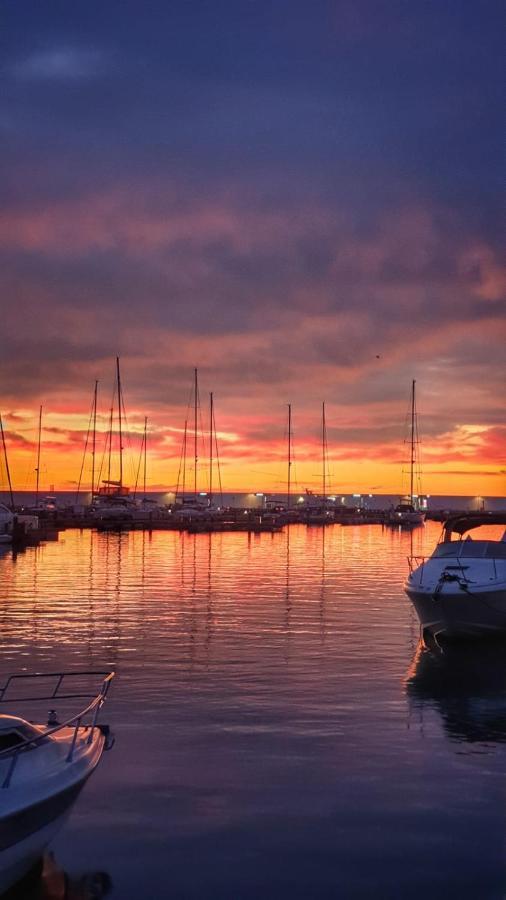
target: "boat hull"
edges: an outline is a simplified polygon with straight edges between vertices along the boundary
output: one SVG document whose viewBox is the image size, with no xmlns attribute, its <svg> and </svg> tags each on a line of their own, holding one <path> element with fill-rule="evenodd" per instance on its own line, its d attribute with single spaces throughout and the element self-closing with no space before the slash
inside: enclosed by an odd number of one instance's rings
<svg viewBox="0 0 506 900">
<path fill-rule="evenodd" d="M 506 585 L 482 586 L 473 586 L 473 590 L 468 592 L 452 585 L 445 586 L 436 596 L 431 589 L 417 589 L 408 583 L 405 588 L 420 621 L 422 632 L 427 632 L 435 638 L 479 638 L 491 636 L 506 635 Z"/>
<path fill-rule="evenodd" d="M 86 780 L 84 778 L 80 783 L 40 803 L 34 804 L 12 815 L 0 818 L 0 895 L 20 880 L 37 862 L 45 849 L 61 828 L 70 814 L 72 807 Z"/>
</svg>

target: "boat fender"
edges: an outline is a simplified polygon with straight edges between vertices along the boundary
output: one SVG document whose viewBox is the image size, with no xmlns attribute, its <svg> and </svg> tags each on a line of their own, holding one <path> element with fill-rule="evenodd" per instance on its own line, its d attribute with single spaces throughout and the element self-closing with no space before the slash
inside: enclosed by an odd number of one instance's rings
<svg viewBox="0 0 506 900">
<path fill-rule="evenodd" d="M 114 746 L 115 742 L 115 736 L 111 733 L 110 726 L 106 724 L 99 724 L 96 726 L 104 736 L 105 738 L 105 743 L 104 747 L 105 751 L 109 750 Z"/>
</svg>

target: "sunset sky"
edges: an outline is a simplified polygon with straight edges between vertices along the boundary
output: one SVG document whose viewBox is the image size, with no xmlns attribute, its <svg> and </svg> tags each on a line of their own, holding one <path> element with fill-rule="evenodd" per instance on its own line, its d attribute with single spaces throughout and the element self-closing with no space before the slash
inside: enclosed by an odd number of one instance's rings
<svg viewBox="0 0 506 900">
<path fill-rule="evenodd" d="M 401 492 L 405 430 L 411 380 L 416 378 L 425 493 L 499 495 L 505 494 L 503 218 L 502 149 L 502 4 L 493 0 L 390 0 L 268 0 L 137 2 L 17 2 L 2 6 L 0 269 L 0 405 L 15 488 L 33 489 L 38 409 L 43 406 L 42 488 L 71 489 L 78 480 L 95 379 L 99 380 L 100 428 L 106 430 L 116 355 L 120 355 L 132 453 L 125 479 L 137 465 L 144 415 L 148 416 L 149 484 L 161 490 L 175 485 L 194 367 L 198 366 L 205 427 L 209 392 L 214 391 L 224 490 L 282 490 L 285 484 L 287 402 L 293 406 L 295 489 L 320 488 L 320 405 L 326 401 L 331 487 L 335 492 Z"/>
</svg>

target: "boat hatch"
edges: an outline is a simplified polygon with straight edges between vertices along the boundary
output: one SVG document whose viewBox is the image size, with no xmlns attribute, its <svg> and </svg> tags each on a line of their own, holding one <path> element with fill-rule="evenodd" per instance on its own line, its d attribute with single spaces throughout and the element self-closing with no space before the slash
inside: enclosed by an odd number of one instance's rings
<svg viewBox="0 0 506 900">
<path fill-rule="evenodd" d="M 439 544 L 434 551 L 433 558 L 451 557 L 470 558 L 483 558 L 506 559 L 506 542 L 492 541 L 482 541 L 468 539 L 461 541 L 447 542 Z"/>
<path fill-rule="evenodd" d="M 2 727 L 2 723 L 0 720 L 0 752 L 5 751 L 26 743 L 30 738 L 39 739 L 43 733 L 37 728 L 25 722 L 14 725 L 9 725 Z"/>
</svg>

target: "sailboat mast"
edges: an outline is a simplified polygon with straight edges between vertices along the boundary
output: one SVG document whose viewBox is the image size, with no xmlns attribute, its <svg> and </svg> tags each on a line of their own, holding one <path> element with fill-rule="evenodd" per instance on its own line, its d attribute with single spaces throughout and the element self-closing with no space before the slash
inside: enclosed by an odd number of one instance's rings
<svg viewBox="0 0 506 900">
<path fill-rule="evenodd" d="M 107 479 L 110 487 L 111 475 L 111 468 L 112 446 L 112 440 L 113 418 L 113 407 L 111 404 L 109 419 L 108 447 L 108 477 Z"/>
<path fill-rule="evenodd" d="M 12 487 L 7 451 L 3 426 L 2 418 L 0 414 L 0 430 L 2 442 L 7 477 L 9 489 L 11 510 L 14 510 L 14 503 Z"/>
<path fill-rule="evenodd" d="M 122 426 L 121 393 L 120 367 L 119 362 L 119 357 L 116 357 L 117 390 L 118 398 L 118 425 L 119 447 L 119 480 L 120 492 L 123 485 L 123 462 L 122 453 L 123 449 L 122 442 Z"/>
<path fill-rule="evenodd" d="M 322 404 L 322 486 L 323 500 L 325 504 L 326 492 L 326 429 L 325 406 L 325 401 Z"/>
<path fill-rule="evenodd" d="M 91 493 L 93 498 L 95 486 L 95 471 L 96 449 L 96 431 L 97 407 L 98 379 L 95 382 L 93 406 L 92 431 L 92 463 L 91 486 Z"/>
<path fill-rule="evenodd" d="M 413 378 L 412 385 L 411 408 L 411 444 L 410 467 L 410 496 L 411 502 L 413 505 L 414 477 L 415 455 L 415 386 L 416 382 Z"/>
<path fill-rule="evenodd" d="M 214 411 L 213 392 L 210 392 L 210 411 L 209 452 L 209 503 L 212 504 L 212 493 L 213 485 L 212 481 L 213 471 L 213 425 Z"/>
<path fill-rule="evenodd" d="M 42 404 L 39 410 L 38 438 L 37 456 L 36 477 L 36 489 L 35 506 L 38 502 L 39 488 L 40 460 L 41 446 L 41 433 L 42 411 Z"/>
<path fill-rule="evenodd" d="M 287 509 L 291 508 L 290 507 L 291 499 L 291 469 L 292 463 L 291 426 L 291 404 L 288 404 L 288 454 L 287 477 Z"/>
<path fill-rule="evenodd" d="M 148 420 L 146 415 L 144 422 L 144 436 L 143 443 L 144 447 L 143 470 L 143 487 L 144 497 L 146 497 L 146 485 L 147 463 L 147 422 Z"/>
<path fill-rule="evenodd" d="M 182 487 L 183 505 L 184 503 L 185 492 L 186 480 L 186 466 L 187 444 L 187 430 L 188 422 L 189 421 L 185 420 L 184 427 L 183 450 L 183 460 L 182 483 Z"/>
<path fill-rule="evenodd" d="M 197 437 L 198 427 L 198 372 L 196 367 L 194 373 L 194 495 L 196 500 L 197 494 L 197 474 L 198 452 L 198 441 Z"/>
</svg>

